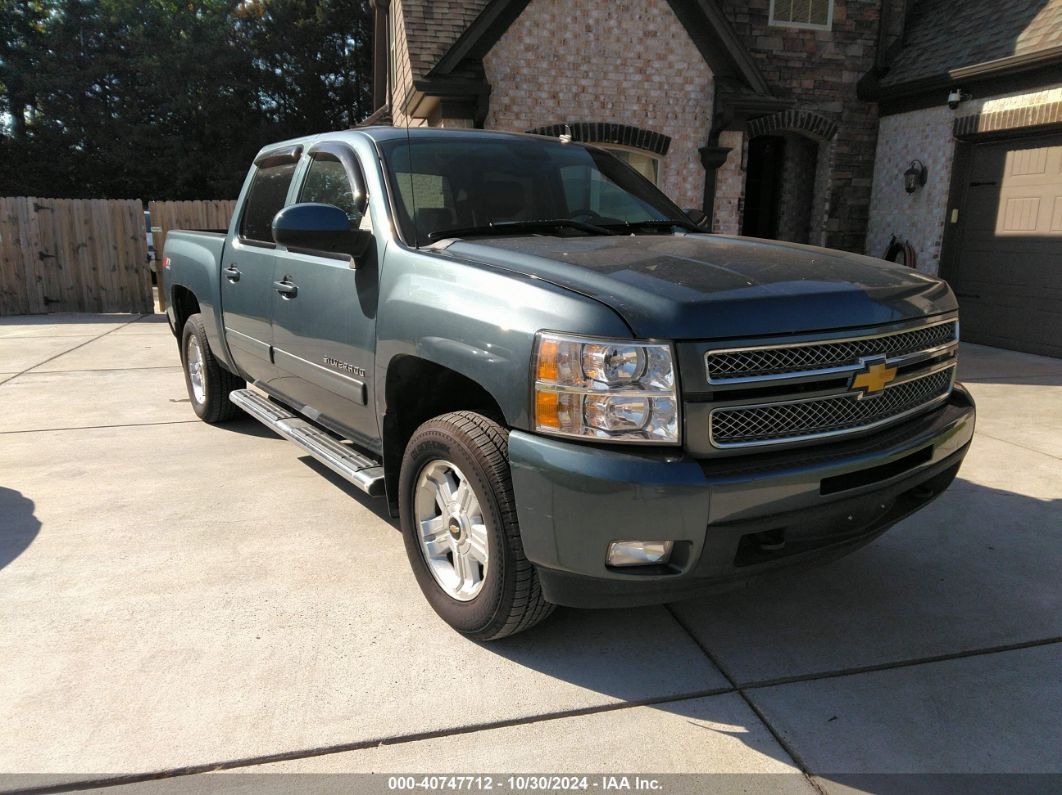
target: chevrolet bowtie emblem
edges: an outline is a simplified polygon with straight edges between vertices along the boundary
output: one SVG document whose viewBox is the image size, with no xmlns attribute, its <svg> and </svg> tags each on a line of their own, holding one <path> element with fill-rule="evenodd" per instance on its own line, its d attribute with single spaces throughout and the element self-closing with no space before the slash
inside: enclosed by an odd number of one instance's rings
<svg viewBox="0 0 1062 795">
<path fill-rule="evenodd" d="M 880 395 L 888 384 L 896 377 L 897 368 L 888 366 L 884 359 L 880 359 L 874 362 L 863 361 L 863 371 L 858 372 L 852 377 L 851 386 L 852 390 L 858 390 L 862 393 L 860 397 L 870 397 Z"/>
</svg>

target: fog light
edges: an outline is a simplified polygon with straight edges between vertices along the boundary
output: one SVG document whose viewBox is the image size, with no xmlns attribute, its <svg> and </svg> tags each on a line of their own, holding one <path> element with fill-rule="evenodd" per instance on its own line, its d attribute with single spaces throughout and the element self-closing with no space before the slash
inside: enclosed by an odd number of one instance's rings
<svg viewBox="0 0 1062 795">
<path fill-rule="evenodd" d="M 640 566 L 666 563 L 670 557 L 672 551 L 673 541 L 615 541 L 610 543 L 608 550 L 607 563 L 611 566 Z"/>
</svg>

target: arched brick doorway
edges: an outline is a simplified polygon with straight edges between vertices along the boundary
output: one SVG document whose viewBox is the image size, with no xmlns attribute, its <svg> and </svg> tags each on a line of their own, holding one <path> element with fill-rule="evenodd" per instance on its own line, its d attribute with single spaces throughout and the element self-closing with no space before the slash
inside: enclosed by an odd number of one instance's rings
<svg viewBox="0 0 1062 795">
<path fill-rule="evenodd" d="M 526 131 L 527 133 L 555 137 L 569 133 L 574 141 L 593 143 L 611 152 L 655 184 L 659 182 L 659 163 L 667 155 L 671 141 L 670 137 L 657 132 L 617 123 L 587 122 L 569 122 L 534 128 Z"/>
<path fill-rule="evenodd" d="M 829 185 L 831 142 L 837 131 L 836 123 L 821 115 L 810 111 L 789 110 L 750 120 L 747 124 L 748 148 L 742 222 L 742 235 L 821 245 L 825 242 L 827 217 L 829 212 Z"/>
</svg>

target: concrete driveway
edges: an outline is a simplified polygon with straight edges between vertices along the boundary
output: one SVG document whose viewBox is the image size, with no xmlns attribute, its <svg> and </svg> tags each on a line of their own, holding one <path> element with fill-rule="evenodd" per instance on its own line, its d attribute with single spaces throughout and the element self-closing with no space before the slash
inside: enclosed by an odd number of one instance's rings
<svg viewBox="0 0 1062 795">
<path fill-rule="evenodd" d="M 858 774 L 1062 772 L 1062 361 L 966 345 L 961 368 L 980 405 L 978 435 L 959 479 L 944 497 L 853 556 L 818 570 L 759 583 L 741 592 L 666 607 L 590 612 L 562 610 L 538 630 L 488 646 L 466 641 L 442 624 L 422 599 L 407 564 L 400 536 L 385 510 L 249 419 L 214 428 L 197 421 L 189 407 L 173 339 L 160 316 L 52 316 L 0 319 L 0 774 L 0 789 L 231 769 L 241 772 L 528 772 L 786 774 L 734 780 L 735 787 L 810 790 L 859 786 Z M 215 776 L 171 780 L 203 787 L 219 784 Z"/>
</svg>

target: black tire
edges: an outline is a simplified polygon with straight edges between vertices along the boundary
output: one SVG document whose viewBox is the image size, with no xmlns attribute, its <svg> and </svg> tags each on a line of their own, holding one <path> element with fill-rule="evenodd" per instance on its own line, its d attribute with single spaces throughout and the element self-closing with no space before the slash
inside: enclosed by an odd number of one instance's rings
<svg viewBox="0 0 1062 795">
<path fill-rule="evenodd" d="M 182 334 L 180 351 L 183 371 L 190 401 L 197 416 L 205 422 L 213 424 L 227 421 L 241 415 L 239 408 L 229 400 L 229 395 L 233 390 L 245 388 L 246 382 L 241 378 L 231 373 L 220 366 L 210 348 L 201 315 L 197 313 L 190 316 L 185 323 Z M 198 346 L 202 363 L 203 394 L 201 400 L 197 396 L 189 366 L 189 353 L 193 340 Z"/>
<path fill-rule="evenodd" d="M 524 555 L 518 523 L 508 461 L 507 430 L 492 420 L 473 412 L 461 411 L 439 416 L 421 425 L 413 434 L 403 456 L 399 486 L 400 519 L 408 557 L 419 585 L 427 600 L 442 619 L 459 632 L 475 640 L 494 640 L 524 631 L 549 616 L 555 607 L 544 599 L 536 571 Z M 460 601 L 446 592 L 432 574 L 422 550 L 414 509 L 415 490 L 421 473 L 428 464 L 440 460 L 454 463 L 465 476 L 480 504 L 487 536 L 489 562 L 480 592 L 469 601 Z"/>
</svg>

